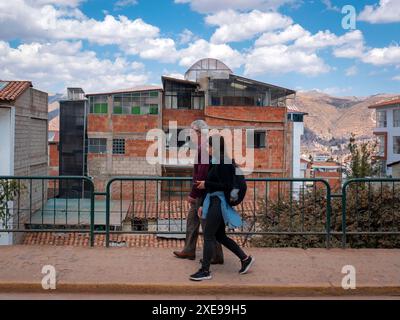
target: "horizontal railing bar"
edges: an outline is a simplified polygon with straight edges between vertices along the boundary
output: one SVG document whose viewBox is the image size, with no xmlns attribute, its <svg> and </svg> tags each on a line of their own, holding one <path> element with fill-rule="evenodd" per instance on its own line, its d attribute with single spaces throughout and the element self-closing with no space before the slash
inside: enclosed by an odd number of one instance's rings
<svg viewBox="0 0 400 320">
<path fill-rule="evenodd" d="M 90 235 L 90 229 L 0 229 L 0 232 L 7 233 L 19 232 L 28 233 L 30 232 L 35 233 L 41 233 L 39 232 L 47 233 L 89 233 Z"/>
</svg>

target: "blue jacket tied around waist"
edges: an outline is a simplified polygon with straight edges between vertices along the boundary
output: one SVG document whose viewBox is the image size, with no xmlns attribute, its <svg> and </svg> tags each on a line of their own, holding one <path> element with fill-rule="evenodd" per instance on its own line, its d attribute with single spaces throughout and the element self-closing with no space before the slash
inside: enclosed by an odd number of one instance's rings
<svg viewBox="0 0 400 320">
<path fill-rule="evenodd" d="M 210 204 L 210 198 L 214 196 L 217 196 L 220 200 L 221 206 L 221 210 L 225 224 L 230 228 L 232 229 L 237 228 L 242 226 L 242 221 L 240 216 L 237 211 L 230 206 L 227 202 L 224 193 L 225 192 L 219 191 L 211 193 L 207 193 L 203 203 L 202 216 L 203 219 L 206 219 Z"/>
</svg>

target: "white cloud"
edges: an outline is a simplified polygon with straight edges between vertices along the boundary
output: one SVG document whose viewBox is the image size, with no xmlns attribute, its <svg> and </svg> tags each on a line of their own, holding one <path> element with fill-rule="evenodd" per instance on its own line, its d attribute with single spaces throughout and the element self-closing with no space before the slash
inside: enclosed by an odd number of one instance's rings
<svg viewBox="0 0 400 320">
<path fill-rule="evenodd" d="M 338 6 L 333 5 L 331 0 L 321 0 L 321 2 L 325 5 L 327 10 L 332 11 L 340 12 L 341 11 Z"/>
<path fill-rule="evenodd" d="M 256 10 L 246 13 L 241 13 L 231 10 L 225 10 L 206 17 L 206 23 L 218 27 L 217 29 L 211 38 L 211 42 L 216 43 L 223 43 L 235 41 L 241 41 L 253 38 L 257 34 L 264 32 L 281 29 L 290 26 L 292 23 L 292 19 L 288 17 L 275 12 L 263 12 Z"/>
<path fill-rule="evenodd" d="M 308 75 L 316 75 L 328 72 L 334 69 L 327 65 L 322 58 L 318 56 L 318 51 L 323 49 L 332 48 L 334 56 L 346 58 L 358 58 L 362 56 L 364 48 L 364 39 L 362 33 L 357 30 L 349 32 L 341 36 L 338 36 L 328 30 L 319 32 L 313 34 L 299 25 L 294 24 L 281 31 L 264 33 L 260 38 L 256 40 L 254 48 L 250 49 L 246 57 L 245 73 L 251 75 L 261 73 L 282 73 L 295 72 Z"/>
<path fill-rule="evenodd" d="M 256 47 L 246 56 L 245 73 L 247 75 L 253 75 L 265 73 L 284 73 L 295 72 L 312 76 L 330 71 L 330 67 L 324 63 L 324 62 L 316 53 L 304 51 L 296 49 L 292 46 L 280 45 L 272 45 L 274 46 Z"/>
<path fill-rule="evenodd" d="M 191 31 L 187 29 L 184 29 L 179 35 L 179 43 L 182 44 L 186 44 L 194 40 L 198 40 L 197 39 L 194 33 Z"/>
<path fill-rule="evenodd" d="M 396 81 L 400 81 L 400 75 L 393 77 L 392 79 Z"/>
<path fill-rule="evenodd" d="M 118 9 L 122 9 L 122 8 L 136 5 L 138 3 L 137 0 L 119 0 L 115 3 L 114 8 L 118 10 Z"/>
<path fill-rule="evenodd" d="M 348 68 L 347 68 L 345 72 L 346 76 L 353 76 L 357 74 L 358 72 L 358 68 L 356 66 L 352 66 Z"/>
<path fill-rule="evenodd" d="M 379 4 L 373 5 L 367 5 L 359 15 L 358 18 L 359 20 L 369 22 L 374 24 L 379 23 L 387 23 L 400 22 L 400 0 L 379 0 Z"/>
<path fill-rule="evenodd" d="M 234 10 L 245 11 L 254 9 L 265 10 L 275 10 L 282 6 L 287 4 L 294 5 L 301 3 L 301 0 L 175 0 L 175 3 L 180 4 L 190 4 L 192 10 L 202 13 L 213 13 L 230 9 Z"/>
<path fill-rule="evenodd" d="M 131 53 L 138 54 L 145 58 L 157 58 L 162 56 L 164 62 L 173 60 L 164 56 L 164 55 L 174 50 L 175 44 L 172 39 L 160 37 L 160 30 L 155 26 L 148 24 L 141 19 L 132 20 L 122 15 L 115 17 L 107 14 L 102 21 L 86 17 L 78 8 L 57 8 L 51 5 L 45 5 L 41 7 L 34 6 L 23 0 L 14 0 L 8 3 L 4 1 L 0 1 L 0 38 L 6 40 L 19 39 L 25 41 L 36 41 L 73 40 L 85 40 L 102 45 L 117 45 Z M 159 53 L 155 53 L 158 49 Z"/>
<path fill-rule="evenodd" d="M 296 40 L 294 44 L 297 47 L 306 49 L 315 50 L 321 49 L 329 47 L 335 47 L 334 52 L 335 56 L 340 57 L 358 57 L 361 55 L 364 48 L 364 40 L 362 32 L 358 30 L 351 31 L 341 36 L 338 36 L 328 30 L 323 31 L 318 31 L 315 35 L 308 32 L 304 35 Z"/>
<path fill-rule="evenodd" d="M 63 91 L 66 86 L 81 86 L 87 92 L 101 90 L 109 90 L 142 84 L 148 82 L 148 76 L 145 72 L 141 63 L 127 61 L 123 58 L 117 58 L 113 60 L 105 59 L 99 59 L 94 51 L 83 51 L 81 41 L 71 42 L 64 41 L 42 44 L 35 42 L 21 45 L 16 48 L 12 48 L 7 42 L 0 41 L 0 70 L 2 70 L 1 78 L 6 79 L 21 79 L 33 81 L 34 85 L 40 89 L 52 92 L 58 92 Z"/>
<path fill-rule="evenodd" d="M 178 54 L 180 59 L 179 64 L 182 66 L 189 67 L 198 60 L 205 58 L 214 58 L 219 59 L 223 61 L 231 68 L 238 68 L 244 63 L 244 59 L 242 54 L 238 51 L 225 44 L 214 44 L 207 41 L 203 39 L 199 39 L 192 43 L 186 48 L 180 50 Z"/>
<path fill-rule="evenodd" d="M 282 44 L 290 42 L 307 35 L 310 32 L 306 31 L 301 25 L 295 24 L 291 25 L 284 30 L 279 32 L 268 32 L 261 35 L 255 42 L 255 46 L 261 46 L 278 44 Z"/>
<path fill-rule="evenodd" d="M 363 62 L 379 66 L 388 65 L 395 65 L 400 66 L 400 46 L 396 45 L 391 46 L 382 48 L 375 48 L 371 49 L 365 53 L 362 59 Z"/>
<path fill-rule="evenodd" d="M 27 0 L 28 3 L 33 6 L 38 6 L 48 5 L 48 4 L 57 6 L 74 7 L 78 7 L 81 3 L 85 1 L 86 0 Z"/>
</svg>

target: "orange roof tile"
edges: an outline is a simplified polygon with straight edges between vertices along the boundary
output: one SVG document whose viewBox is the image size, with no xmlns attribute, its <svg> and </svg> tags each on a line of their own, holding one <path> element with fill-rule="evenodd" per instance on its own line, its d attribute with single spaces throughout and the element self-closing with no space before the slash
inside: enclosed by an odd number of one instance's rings
<svg viewBox="0 0 400 320">
<path fill-rule="evenodd" d="M 383 107 L 396 104 L 400 104 L 400 97 L 388 100 L 387 100 L 380 102 L 377 103 L 368 107 L 369 108 L 371 109 Z"/>
<path fill-rule="evenodd" d="M 0 101 L 13 101 L 19 97 L 24 91 L 30 87 L 32 87 L 32 83 L 29 81 L 6 81 L 0 80 L 0 84 L 2 82 L 6 82 L 7 84 L 1 89 L 0 90 Z"/>
<path fill-rule="evenodd" d="M 135 201 L 134 204 L 131 201 L 125 220 L 129 221 L 133 219 L 147 219 L 151 220 L 160 219 L 186 219 L 189 209 L 190 205 L 188 201 L 184 200 L 182 202 L 179 200 L 174 200 L 170 201 L 159 201 L 158 203 L 152 202 Z M 243 201 L 242 204 L 234 208 L 243 216 L 246 217 L 253 217 L 254 213 L 254 206 L 253 201 Z M 256 203 L 256 213 L 259 209 L 259 205 L 260 204 Z"/>
</svg>

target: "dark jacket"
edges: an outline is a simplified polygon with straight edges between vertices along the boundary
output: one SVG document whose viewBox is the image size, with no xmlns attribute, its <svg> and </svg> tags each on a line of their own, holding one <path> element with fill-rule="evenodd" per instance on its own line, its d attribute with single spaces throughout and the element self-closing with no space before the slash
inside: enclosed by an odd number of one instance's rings
<svg viewBox="0 0 400 320">
<path fill-rule="evenodd" d="M 205 193 L 212 193 L 218 191 L 223 191 L 225 195 L 226 200 L 229 204 L 230 198 L 230 194 L 233 188 L 234 182 L 234 171 L 235 167 L 231 164 L 211 164 L 205 182 Z M 205 196 L 204 194 L 203 199 L 204 201 Z"/>
</svg>

